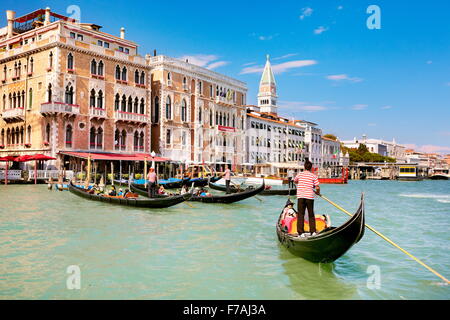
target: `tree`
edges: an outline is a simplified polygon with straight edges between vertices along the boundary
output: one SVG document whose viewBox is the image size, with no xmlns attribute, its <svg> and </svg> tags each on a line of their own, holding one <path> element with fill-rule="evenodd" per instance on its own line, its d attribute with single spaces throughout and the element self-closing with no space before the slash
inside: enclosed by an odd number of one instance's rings
<svg viewBox="0 0 450 320">
<path fill-rule="evenodd" d="M 335 135 L 331 134 L 327 134 L 323 135 L 323 137 L 336 141 L 337 141 L 337 137 Z"/>
</svg>

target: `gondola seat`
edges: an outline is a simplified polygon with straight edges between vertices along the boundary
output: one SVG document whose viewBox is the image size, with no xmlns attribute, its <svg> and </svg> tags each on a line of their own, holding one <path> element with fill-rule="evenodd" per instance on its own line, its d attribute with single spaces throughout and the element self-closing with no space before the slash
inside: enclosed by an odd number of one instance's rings
<svg viewBox="0 0 450 320">
<path fill-rule="evenodd" d="M 321 215 L 315 215 L 316 229 L 317 233 L 322 231 L 331 226 L 331 222 L 329 216 Z M 289 234 L 296 234 L 297 232 L 297 218 L 295 218 L 289 221 L 289 225 L 287 225 Z M 310 231 L 308 221 L 304 221 L 304 229 L 305 233 Z M 283 221 L 282 224 L 283 226 Z"/>
</svg>

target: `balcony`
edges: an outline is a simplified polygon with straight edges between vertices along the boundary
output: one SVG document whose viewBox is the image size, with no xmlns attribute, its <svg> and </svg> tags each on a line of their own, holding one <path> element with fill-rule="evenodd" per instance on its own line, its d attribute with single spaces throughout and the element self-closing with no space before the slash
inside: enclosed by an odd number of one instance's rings
<svg viewBox="0 0 450 320">
<path fill-rule="evenodd" d="M 234 105 L 235 103 L 232 97 L 226 97 L 216 96 L 215 101 L 215 103 L 219 104 Z"/>
<path fill-rule="evenodd" d="M 91 117 L 96 118 L 106 118 L 106 109 L 100 108 L 90 107 L 89 113 Z"/>
<path fill-rule="evenodd" d="M 79 105 L 63 103 L 61 102 L 47 102 L 41 104 L 41 108 L 40 112 L 44 115 L 59 114 L 76 115 L 80 113 L 79 109 Z"/>
<path fill-rule="evenodd" d="M 9 122 L 22 121 L 24 120 L 25 114 L 24 108 L 12 108 L 14 109 L 9 109 L 2 112 L 2 117 L 5 122 Z"/>
<path fill-rule="evenodd" d="M 134 113 L 122 111 L 115 111 L 114 116 L 115 120 L 117 121 L 132 122 L 143 123 L 147 123 L 148 119 L 147 115 Z"/>
</svg>

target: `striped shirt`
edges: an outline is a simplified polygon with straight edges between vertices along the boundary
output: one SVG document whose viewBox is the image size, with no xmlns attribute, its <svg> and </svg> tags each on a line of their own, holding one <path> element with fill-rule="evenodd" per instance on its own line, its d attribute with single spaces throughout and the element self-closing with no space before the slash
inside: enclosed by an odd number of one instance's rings
<svg viewBox="0 0 450 320">
<path fill-rule="evenodd" d="M 315 187 L 319 186 L 319 182 L 317 176 L 308 171 L 305 171 L 298 174 L 297 175 L 294 179 L 294 181 L 297 185 L 297 198 L 314 199 L 314 187 Z"/>
</svg>

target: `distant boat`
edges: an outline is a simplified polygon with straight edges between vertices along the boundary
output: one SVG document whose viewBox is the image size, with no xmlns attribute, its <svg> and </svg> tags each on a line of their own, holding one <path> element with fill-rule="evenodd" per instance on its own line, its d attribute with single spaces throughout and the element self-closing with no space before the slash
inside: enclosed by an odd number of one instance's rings
<svg viewBox="0 0 450 320">
<path fill-rule="evenodd" d="M 399 166 L 399 173 L 397 177 L 397 180 L 402 181 L 422 181 L 424 177 L 419 176 L 418 173 L 417 166 L 411 165 L 401 165 L 403 166 Z"/>
<path fill-rule="evenodd" d="M 429 177 L 429 179 L 436 180 L 449 180 L 450 178 L 449 169 L 437 168 L 436 167 L 433 171 L 435 172 Z"/>
</svg>

